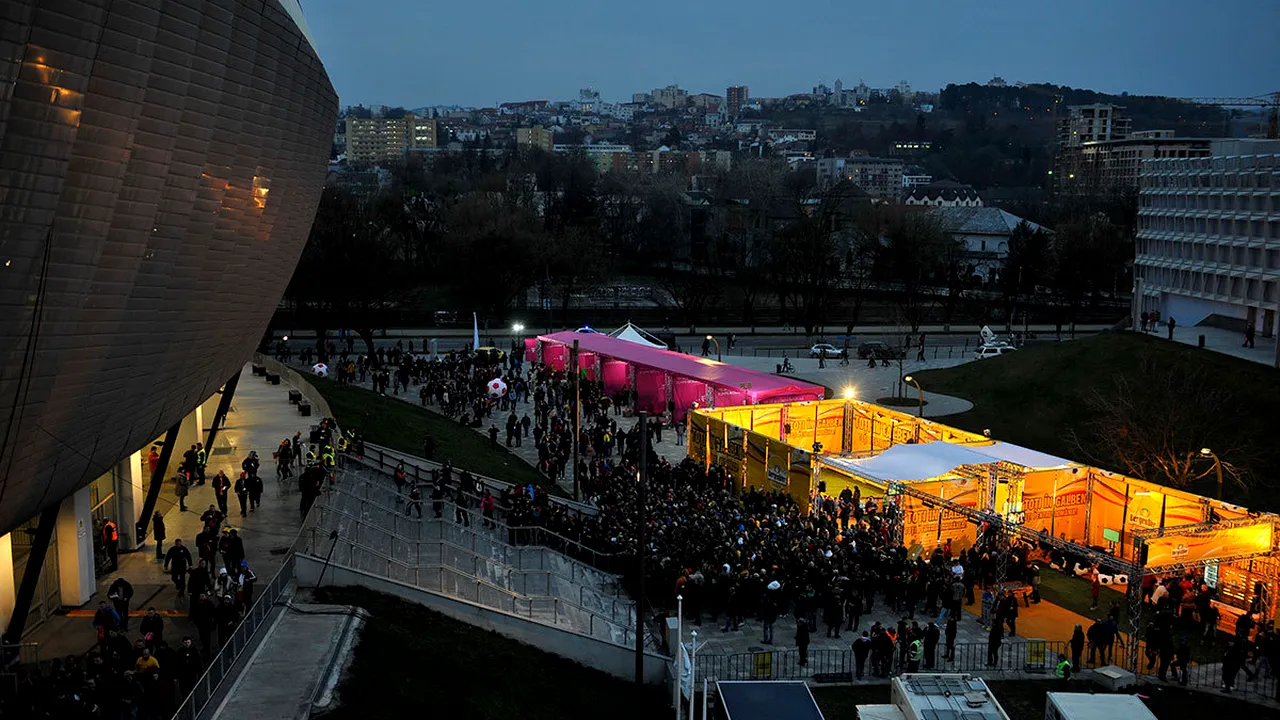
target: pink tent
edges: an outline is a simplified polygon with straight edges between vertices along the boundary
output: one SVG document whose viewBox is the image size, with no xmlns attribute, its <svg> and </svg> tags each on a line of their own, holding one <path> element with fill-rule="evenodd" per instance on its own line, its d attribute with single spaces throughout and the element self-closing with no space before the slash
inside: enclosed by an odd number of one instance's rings
<svg viewBox="0 0 1280 720">
<path fill-rule="evenodd" d="M 751 370 L 704 358 L 646 346 L 596 333 L 562 332 L 538 337 L 537 341 L 543 349 L 543 361 L 557 370 L 566 367 L 568 350 L 576 339 L 579 343 L 580 357 L 593 356 L 601 362 L 607 391 L 615 390 L 624 385 L 628 366 L 636 369 L 636 390 L 641 408 L 663 413 L 666 408 L 666 377 L 700 383 L 705 387 L 701 396 L 692 385 L 682 390 L 678 384 L 674 393 L 679 417 L 694 403 L 704 399 L 706 386 L 715 389 L 715 406 L 722 407 L 732 404 L 754 404 L 768 402 L 818 400 L 824 397 L 824 387 L 764 372 Z"/>
<path fill-rule="evenodd" d="M 676 407 L 675 420 L 682 421 L 690 408 L 695 402 L 705 406 L 707 384 L 703 382 L 682 377 L 676 379 L 673 385 L 674 389 L 674 399 Z"/>
<path fill-rule="evenodd" d="M 625 361 L 605 359 L 602 364 L 602 376 L 605 393 L 611 396 L 615 393 L 628 385 L 629 366 Z"/>
</svg>

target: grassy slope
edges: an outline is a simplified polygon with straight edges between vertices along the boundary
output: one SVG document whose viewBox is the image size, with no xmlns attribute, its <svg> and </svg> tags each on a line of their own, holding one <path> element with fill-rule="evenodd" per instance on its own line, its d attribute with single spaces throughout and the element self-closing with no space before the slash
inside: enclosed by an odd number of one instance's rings
<svg viewBox="0 0 1280 720">
<path fill-rule="evenodd" d="M 1103 334 L 1071 342 L 1038 344 L 1015 353 L 945 369 L 916 373 L 927 390 L 963 397 L 975 403 L 973 410 L 946 418 L 946 423 L 974 432 L 990 429 L 993 437 L 1072 459 L 1083 459 L 1069 437 L 1070 430 L 1083 431 L 1088 411 L 1082 400 L 1094 391 L 1107 393 L 1114 388 L 1114 378 L 1118 373 L 1137 379 L 1142 352 L 1156 353 L 1161 363 L 1195 363 L 1206 368 L 1210 376 L 1235 387 L 1245 406 L 1223 409 L 1225 419 L 1250 425 L 1259 434 L 1269 433 L 1270 427 L 1261 418 L 1271 417 L 1280 400 L 1280 371 L 1233 357 L 1135 333 Z M 1233 488 L 1227 488 L 1227 497 L 1265 510 L 1276 503 L 1276 493 L 1260 487 L 1253 497 L 1231 496 Z M 1201 494 L 1213 494 L 1211 481 L 1190 489 Z M 1270 479 L 1263 473 L 1263 483 Z"/>
<path fill-rule="evenodd" d="M 370 718 L 465 718 L 469 720 L 564 720 L 581 719 L 642 720 L 669 717 L 668 694 L 663 687 L 641 687 L 488 631 L 481 630 L 416 605 L 358 588 L 324 588 L 316 593 L 323 602 L 357 605 L 372 613 L 361 633 L 350 669 L 337 689 L 341 706 L 325 716 L 325 720 L 366 720 Z"/>
<path fill-rule="evenodd" d="M 308 379 L 325 398 L 339 422 L 345 427 L 357 427 L 369 442 L 416 455 L 421 455 L 423 438 L 429 434 L 435 439 L 436 460 L 451 460 L 454 466 L 498 479 L 518 483 L 534 482 L 549 487 L 553 485 L 530 465 L 501 446 L 494 448 L 488 439 L 476 432 L 442 416 L 397 398 L 379 396 L 367 389 L 340 385 L 333 381 L 309 376 Z"/>
</svg>

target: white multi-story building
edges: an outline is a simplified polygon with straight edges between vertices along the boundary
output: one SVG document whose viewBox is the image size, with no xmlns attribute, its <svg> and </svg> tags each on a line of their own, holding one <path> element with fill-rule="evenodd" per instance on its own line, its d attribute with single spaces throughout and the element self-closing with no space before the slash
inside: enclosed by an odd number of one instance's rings
<svg viewBox="0 0 1280 720">
<path fill-rule="evenodd" d="M 1252 326 L 1258 338 L 1272 338 L 1278 335 L 1277 312 L 1280 307 L 1280 140 L 1222 140 L 1211 143 L 1209 157 L 1153 159 L 1144 161 L 1141 167 L 1133 310 L 1135 327 L 1141 312 L 1159 310 L 1161 319 L 1172 317 L 1183 327 L 1202 324 L 1239 330 Z"/>
</svg>

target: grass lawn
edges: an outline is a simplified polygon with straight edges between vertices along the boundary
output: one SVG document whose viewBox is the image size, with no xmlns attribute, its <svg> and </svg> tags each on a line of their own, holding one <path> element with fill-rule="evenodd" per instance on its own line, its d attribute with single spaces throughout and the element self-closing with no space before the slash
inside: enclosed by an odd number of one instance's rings
<svg viewBox="0 0 1280 720">
<path fill-rule="evenodd" d="M 503 447 L 494 448 L 488 439 L 473 430 L 433 412 L 396 398 L 383 397 L 363 388 L 341 385 L 331 380 L 309 376 L 308 381 L 312 383 L 329 404 L 338 421 L 345 427 L 358 427 L 367 441 L 420 457 L 424 437 L 429 434 L 435 439 L 437 460 L 450 460 L 455 467 L 509 482 L 520 483 L 535 482 L 545 487 L 553 494 L 561 494 L 558 488 L 529 464 Z"/>
<path fill-rule="evenodd" d="M 324 715 L 326 720 L 367 720 L 371 718 L 465 718 L 469 720 L 570 720 L 575 719 L 648 720 L 669 717 L 669 693 L 661 686 L 639 686 L 524 644 L 460 622 L 419 606 L 359 588 L 322 588 L 315 593 L 319 602 L 355 605 L 366 609 L 372 615 L 360 634 L 350 668 L 338 686 L 339 707 Z"/>
<path fill-rule="evenodd" d="M 1249 495 L 1228 483 L 1224 498 L 1259 509 L 1280 510 L 1280 489 L 1264 484 L 1270 478 L 1270 467 L 1279 460 L 1271 436 L 1274 427 L 1260 418 L 1270 417 L 1280 402 L 1280 371 L 1260 364 L 1138 333 L 1106 333 L 1070 342 L 1033 344 L 1016 353 L 944 369 L 915 373 L 926 390 L 965 398 L 975 404 L 971 411 L 947 417 L 944 422 L 976 433 L 990 428 L 993 437 L 1060 456 L 1085 461 L 1071 439 L 1072 430 L 1087 438 L 1086 423 L 1090 412 L 1083 401 L 1093 393 L 1113 393 L 1115 376 L 1122 375 L 1140 384 L 1142 356 L 1151 357 L 1162 367 L 1184 364 L 1201 368 L 1237 398 L 1237 407 L 1221 408 L 1225 419 L 1236 424 L 1237 432 L 1252 433 L 1259 447 L 1272 449 L 1268 456 L 1257 458 L 1252 466 L 1260 480 Z M 1211 478 L 1206 478 L 1186 489 L 1210 497 L 1215 492 Z"/>
<path fill-rule="evenodd" d="M 1188 718 L 1216 718 L 1228 715 L 1236 715 L 1254 720 L 1272 720 L 1280 717 L 1280 712 L 1233 698 L 1165 686 L 1138 686 L 1125 691 L 1143 696 L 1145 705 L 1160 720 L 1182 720 Z M 1046 702 L 1045 693 L 1060 690 L 1056 681 L 1027 680 L 1023 681 L 991 681 L 987 683 L 1001 706 L 1012 720 L 1043 720 Z M 889 685 L 849 687 L 816 687 L 811 690 L 825 718 L 843 719 L 856 717 L 854 707 L 859 704 L 887 704 L 890 700 Z M 1104 689 L 1073 683 L 1069 692 L 1094 692 L 1105 694 Z"/>
</svg>

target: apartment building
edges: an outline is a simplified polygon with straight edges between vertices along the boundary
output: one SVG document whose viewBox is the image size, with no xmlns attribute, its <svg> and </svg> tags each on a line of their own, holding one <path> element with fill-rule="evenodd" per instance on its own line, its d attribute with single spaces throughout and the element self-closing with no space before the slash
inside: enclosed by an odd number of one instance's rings
<svg viewBox="0 0 1280 720">
<path fill-rule="evenodd" d="M 1084 143 L 1120 140 L 1128 136 L 1131 121 L 1123 112 L 1123 107 L 1102 103 L 1068 107 L 1066 116 L 1058 120 L 1058 144 L 1060 149 L 1074 147 Z"/>
<path fill-rule="evenodd" d="M 726 109 L 728 114 L 731 118 L 735 118 L 740 114 L 741 108 L 749 103 L 749 88 L 745 84 L 726 87 Z"/>
<path fill-rule="evenodd" d="M 1149 159 L 1141 167 L 1133 310 L 1135 327 L 1141 312 L 1154 310 L 1184 326 L 1203 324 L 1243 331 L 1251 326 L 1259 338 L 1274 338 L 1277 333 L 1277 311 L 1280 307 L 1280 140 L 1214 140 L 1206 157 Z"/>
<path fill-rule="evenodd" d="M 827 188 L 845 179 L 849 180 L 873 197 L 897 201 L 902 192 L 906 164 L 900 160 L 860 156 L 840 158 L 821 158 L 816 161 L 818 183 L 821 188 Z"/>
<path fill-rule="evenodd" d="M 1151 130 L 1130 133 L 1125 139 L 1087 142 L 1060 150 L 1055 167 L 1054 185 L 1057 192 L 1072 194 L 1095 194 L 1100 192 L 1127 191 L 1138 187 L 1141 164 L 1150 159 L 1203 157 L 1209 155 L 1212 139 L 1198 138 L 1177 138 L 1172 130 Z"/>
<path fill-rule="evenodd" d="M 431 150 L 437 147 L 437 123 L 435 119 L 419 117 L 412 113 L 405 113 L 402 117 L 387 118 L 383 117 L 365 118 L 347 117 L 346 122 L 346 149 L 348 161 L 354 163 L 402 162 L 409 150 Z"/>
<path fill-rule="evenodd" d="M 552 132 L 540 126 L 524 128 L 517 128 L 516 133 L 517 148 L 536 148 L 546 152 L 552 152 L 554 144 Z"/>
</svg>

